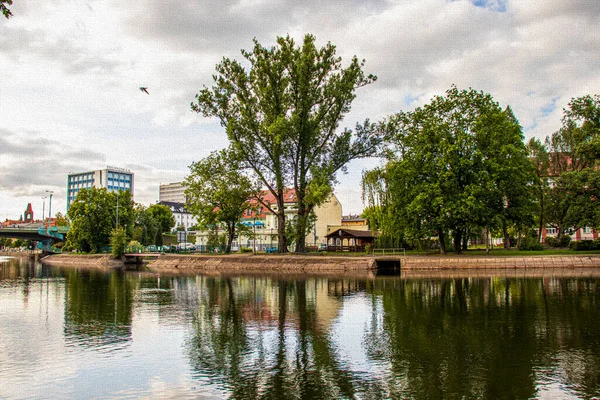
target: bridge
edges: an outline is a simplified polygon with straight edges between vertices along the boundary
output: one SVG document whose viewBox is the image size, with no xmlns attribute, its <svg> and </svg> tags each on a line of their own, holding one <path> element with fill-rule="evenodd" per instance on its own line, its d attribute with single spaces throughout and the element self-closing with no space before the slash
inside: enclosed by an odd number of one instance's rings
<svg viewBox="0 0 600 400">
<path fill-rule="evenodd" d="M 39 223 L 32 223 L 30 224 L 20 224 L 9 227 L 0 228 L 0 237 L 7 237 L 16 239 L 20 239 L 36 241 L 38 242 L 38 248 L 46 252 L 52 252 L 51 245 L 57 242 L 65 241 L 65 236 L 69 229 L 69 227 L 53 227 L 44 226 Z"/>
</svg>

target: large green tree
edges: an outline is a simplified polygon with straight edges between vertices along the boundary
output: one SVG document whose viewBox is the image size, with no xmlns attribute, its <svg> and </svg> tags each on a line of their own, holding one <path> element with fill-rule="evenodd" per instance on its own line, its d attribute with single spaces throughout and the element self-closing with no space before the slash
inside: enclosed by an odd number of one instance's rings
<svg viewBox="0 0 600 400">
<path fill-rule="evenodd" d="M 128 233 L 129 238 L 134 228 L 134 214 L 132 197 L 130 191 L 121 191 L 118 195 L 114 192 L 108 192 L 106 188 L 93 188 L 80 190 L 76 198 L 69 208 L 68 216 L 71 221 L 71 227 L 67 236 L 66 247 L 80 251 L 97 253 L 101 251 L 103 247 L 108 246 L 112 229 L 122 226 Z M 117 201 L 118 203 L 118 219 L 117 216 Z"/>
<path fill-rule="evenodd" d="M 509 109 L 503 110 L 489 94 L 472 90 L 462 90 L 452 87 L 442 96 L 435 96 L 430 103 L 411 112 L 400 112 L 381 124 L 388 132 L 393 151 L 388 152 L 388 162 L 384 167 L 366 174 L 364 187 L 368 190 L 386 190 L 376 196 L 386 210 L 385 216 L 388 220 L 384 227 L 388 231 L 399 232 L 409 239 L 417 239 L 434 235 L 438 236 L 442 253 L 446 251 L 445 246 L 448 232 L 453 236 L 455 252 L 461 253 L 471 232 L 480 227 L 490 228 L 499 223 L 517 222 L 528 217 L 523 210 L 530 209 L 530 198 L 528 187 L 535 177 L 532 166 L 528 162 L 521 128 Z"/>
<path fill-rule="evenodd" d="M 588 96 L 573 98 L 563 113 L 562 124 L 561 128 L 546 138 L 545 146 L 549 159 L 549 163 L 545 175 L 550 182 L 545 190 L 545 200 L 547 204 L 544 210 L 544 218 L 546 223 L 558 230 L 559 235 L 567 234 L 570 229 L 577 229 L 584 226 L 600 227 L 600 206 L 598 202 L 600 187 L 600 173 L 598 169 L 598 161 L 600 157 L 600 95 Z"/>
<path fill-rule="evenodd" d="M 176 224 L 175 219 L 171 210 L 168 206 L 160 204 L 154 204 L 148 207 L 147 212 L 155 219 L 159 226 L 159 233 L 163 233 L 170 232 L 175 225 Z M 159 243 L 156 244 L 160 244 L 163 242 Z"/>
<path fill-rule="evenodd" d="M 306 35 L 299 46 L 289 37 L 278 37 L 276 47 L 265 48 L 255 40 L 253 51 L 241 51 L 246 63 L 225 58 L 216 68 L 215 86 L 200 91 L 191 109 L 206 116 L 217 117 L 226 130 L 233 149 L 241 156 L 245 165 L 255 173 L 259 181 L 276 198 L 276 204 L 263 203 L 278 219 L 278 248 L 281 253 L 287 251 L 286 226 L 284 204 L 284 195 L 287 188 L 294 188 L 298 207 L 295 234 L 297 252 L 305 249 L 305 234 L 312 210 L 330 196 L 337 172 L 352 159 L 372 154 L 379 141 L 368 121 L 353 132 L 347 129 L 338 129 L 342 119 L 349 111 L 357 88 L 373 82 L 377 77 L 363 74 L 363 63 L 354 56 L 344 69 L 332 43 L 317 49 L 314 36 Z"/>
<path fill-rule="evenodd" d="M 190 175 L 185 179 L 186 193 L 188 200 L 187 207 L 191 213 L 197 217 L 199 225 L 204 229 L 213 229 L 219 226 L 223 226 L 227 234 L 226 253 L 230 253 L 232 242 L 237 231 L 243 229 L 240 220 L 245 210 L 250 208 L 250 197 L 257 194 L 250 179 L 241 170 L 240 161 L 231 151 L 223 150 L 212 153 L 207 157 L 190 165 Z"/>
</svg>

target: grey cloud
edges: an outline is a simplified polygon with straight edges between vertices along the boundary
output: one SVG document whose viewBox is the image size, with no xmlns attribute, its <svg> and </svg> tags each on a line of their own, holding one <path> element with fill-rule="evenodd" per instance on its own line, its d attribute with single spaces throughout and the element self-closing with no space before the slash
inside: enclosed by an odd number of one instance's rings
<svg viewBox="0 0 600 400">
<path fill-rule="evenodd" d="M 105 162 L 105 158 L 102 154 L 88 150 L 81 150 L 41 136 L 25 137 L 15 134 L 3 128 L 0 140 L 0 151 L 3 157 L 10 157 L 11 161 L 2 166 L 0 170 L 0 189 L 12 193 L 17 196 L 35 194 L 44 192 L 42 188 L 63 190 L 66 174 L 72 171 L 84 171 L 92 169 L 92 165 L 100 165 Z"/>
<path fill-rule="evenodd" d="M 155 3 L 148 0 L 137 2 L 137 10 L 128 21 L 129 31 L 139 38 L 152 38 L 160 42 L 165 46 L 175 46 L 196 51 L 217 51 L 221 53 L 223 49 L 238 51 L 240 44 L 247 43 L 251 45 L 251 38 L 256 37 L 260 40 L 274 40 L 276 35 L 284 35 L 309 22 L 316 26 L 323 26 L 333 29 L 343 30 L 356 17 L 383 12 L 390 4 L 382 0 L 366 2 L 354 0 L 345 0 L 334 2 L 322 2 L 314 0 L 305 2 L 287 1 L 270 2 L 232 1 L 202 1 L 190 2 L 186 0 L 176 0 L 169 3 L 168 7 L 154 7 Z"/>
</svg>

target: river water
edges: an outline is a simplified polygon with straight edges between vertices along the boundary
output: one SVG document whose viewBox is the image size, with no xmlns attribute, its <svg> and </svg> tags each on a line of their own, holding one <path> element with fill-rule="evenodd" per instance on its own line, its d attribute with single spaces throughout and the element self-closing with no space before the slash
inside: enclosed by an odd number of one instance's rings
<svg viewBox="0 0 600 400">
<path fill-rule="evenodd" d="M 581 271 L 578 278 L 562 277 L 555 273 L 527 278 L 500 276 L 413 278 L 409 276 L 362 279 L 349 277 L 323 278 L 171 276 L 142 272 L 103 271 L 71 268 L 45 267 L 26 260 L 1 258 L 0 263 L 0 398 L 304 398 L 308 399 L 349 398 L 379 399 L 384 398 L 508 398 L 592 398 L 600 396 L 600 272 L 593 270 Z"/>
</svg>

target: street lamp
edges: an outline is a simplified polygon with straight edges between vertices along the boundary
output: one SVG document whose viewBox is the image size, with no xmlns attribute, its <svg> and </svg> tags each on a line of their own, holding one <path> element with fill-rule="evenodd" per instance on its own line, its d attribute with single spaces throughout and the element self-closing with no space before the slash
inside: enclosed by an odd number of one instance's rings
<svg viewBox="0 0 600 400">
<path fill-rule="evenodd" d="M 43 206 L 42 221 L 42 226 L 44 226 L 45 209 L 45 200 L 47 197 L 45 196 L 43 197 L 42 198 L 43 202 Z"/>
<path fill-rule="evenodd" d="M 117 230 L 118 226 L 118 222 L 119 218 L 118 218 L 119 200 L 119 191 L 117 188 L 116 193 L 116 223 L 115 227 Z"/>
<path fill-rule="evenodd" d="M 49 219 L 48 228 L 52 227 L 51 226 L 52 221 L 51 220 L 51 204 L 53 193 L 53 191 L 47 190 L 45 192 L 50 194 L 49 199 L 49 215 L 48 213 Z"/>
</svg>

